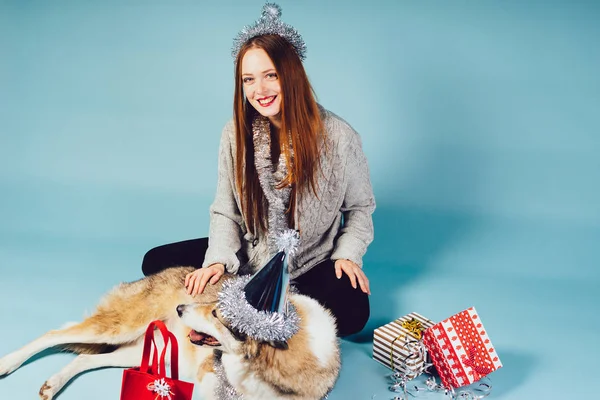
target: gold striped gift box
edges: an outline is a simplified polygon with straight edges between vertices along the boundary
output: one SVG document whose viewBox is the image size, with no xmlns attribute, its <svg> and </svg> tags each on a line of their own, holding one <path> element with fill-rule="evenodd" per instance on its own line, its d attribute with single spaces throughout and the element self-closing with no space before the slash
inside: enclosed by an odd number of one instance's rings
<svg viewBox="0 0 600 400">
<path fill-rule="evenodd" d="M 412 354 L 407 345 L 407 341 L 415 342 L 422 339 L 422 334 L 424 330 L 434 325 L 434 322 L 417 313 L 413 312 L 392 322 L 378 328 L 374 330 L 373 351 L 373 358 L 385 366 L 395 371 L 399 371 L 406 374 L 409 379 L 415 378 L 423 365 L 425 360 L 422 354 Z"/>
</svg>

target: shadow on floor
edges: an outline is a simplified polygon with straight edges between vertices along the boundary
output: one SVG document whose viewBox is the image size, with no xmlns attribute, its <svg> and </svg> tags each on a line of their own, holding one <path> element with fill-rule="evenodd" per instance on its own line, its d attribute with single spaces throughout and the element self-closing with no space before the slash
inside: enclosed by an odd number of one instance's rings
<svg viewBox="0 0 600 400">
<path fill-rule="evenodd" d="M 431 262 L 439 253 L 459 239 L 475 222 L 475 217 L 471 216 L 398 207 L 385 205 L 379 205 L 374 215 L 375 239 L 369 248 L 364 260 L 365 270 L 370 281 L 371 291 L 371 316 L 366 326 L 360 333 L 344 338 L 349 341 L 359 343 L 371 342 L 374 329 L 391 321 L 410 311 L 397 304 L 397 294 L 416 281 L 434 272 Z"/>
<path fill-rule="evenodd" d="M 523 384 L 531 379 L 532 372 L 538 363 L 538 359 L 534 355 L 512 350 L 508 350 L 500 348 L 497 352 L 503 365 L 503 367 L 490 375 L 493 387 L 492 394 L 499 397 L 507 395 Z"/>
</svg>

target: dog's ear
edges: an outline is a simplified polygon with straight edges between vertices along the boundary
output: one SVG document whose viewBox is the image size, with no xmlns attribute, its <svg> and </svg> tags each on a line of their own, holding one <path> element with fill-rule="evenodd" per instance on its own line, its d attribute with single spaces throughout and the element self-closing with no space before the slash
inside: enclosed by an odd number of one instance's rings
<svg viewBox="0 0 600 400">
<path fill-rule="evenodd" d="M 276 349 L 285 350 L 287 350 L 289 347 L 286 341 L 268 341 L 267 344 Z"/>
</svg>

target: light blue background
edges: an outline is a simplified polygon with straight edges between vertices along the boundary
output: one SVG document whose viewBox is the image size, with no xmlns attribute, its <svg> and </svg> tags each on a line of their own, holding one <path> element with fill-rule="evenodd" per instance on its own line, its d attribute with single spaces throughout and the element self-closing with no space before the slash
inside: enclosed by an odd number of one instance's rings
<svg viewBox="0 0 600 400">
<path fill-rule="evenodd" d="M 348 120 L 363 138 L 378 206 L 374 215 L 376 238 L 365 258 L 365 269 L 372 282 L 372 317 L 364 333 L 343 342 L 343 371 L 330 399 L 389 399 L 387 370 L 370 358 L 372 329 L 414 310 L 436 321 L 475 305 L 505 366 L 492 374 L 494 399 L 597 398 L 592 382 L 597 381 L 600 236 L 600 79 L 600 5 L 593 1 L 442 0 L 410 1 L 281 1 L 284 20 L 299 29 L 308 45 L 307 71 L 323 105 Z M 258 17 L 262 1 L 14 1 L 0 1 L 0 356 L 92 309 L 102 294 L 118 282 L 139 278 L 142 255 L 153 246 L 208 234 L 208 208 L 215 190 L 217 151 L 221 128 L 232 114 L 233 66 L 229 51 L 234 34 Z M 72 355 L 47 354 L 0 381 L 0 398 L 34 399 L 42 383 L 71 359 Z M 121 369 L 106 369 L 79 376 L 62 394 L 60 399 L 118 399 Z"/>
</svg>

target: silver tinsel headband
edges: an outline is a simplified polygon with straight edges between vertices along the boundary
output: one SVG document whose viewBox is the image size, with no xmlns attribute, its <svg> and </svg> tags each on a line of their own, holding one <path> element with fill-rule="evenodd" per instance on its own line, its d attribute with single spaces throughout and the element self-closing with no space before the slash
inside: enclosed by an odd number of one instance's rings
<svg viewBox="0 0 600 400">
<path fill-rule="evenodd" d="M 280 36 L 287 40 L 294 48 L 301 60 L 304 62 L 306 50 L 306 44 L 296 29 L 290 25 L 283 23 L 280 19 L 282 12 L 281 7 L 274 3 L 266 3 L 263 7 L 261 17 L 251 25 L 245 26 L 238 34 L 234 40 L 232 51 L 232 55 L 235 61 L 242 46 L 249 40 L 258 36 L 270 34 L 275 34 Z"/>
</svg>

